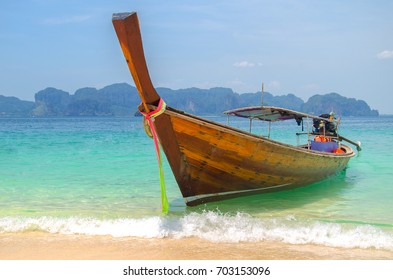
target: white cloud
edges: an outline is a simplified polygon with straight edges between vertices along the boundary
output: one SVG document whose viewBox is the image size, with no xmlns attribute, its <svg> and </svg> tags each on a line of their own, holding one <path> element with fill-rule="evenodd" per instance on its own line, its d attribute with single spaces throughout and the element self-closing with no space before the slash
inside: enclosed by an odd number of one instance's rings
<svg viewBox="0 0 393 280">
<path fill-rule="evenodd" d="M 255 67 L 256 65 L 256 64 L 251 62 L 245 61 L 241 61 L 239 62 L 235 62 L 233 65 L 234 67 L 245 68 Z"/>
<path fill-rule="evenodd" d="M 88 20 L 93 16 L 89 15 L 81 15 L 79 16 L 74 16 L 59 18 L 49 18 L 44 20 L 43 23 L 43 24 L 52 25 L 57 25 L 73 23 L 78 23 L 83 22 Z"/>
<path fill-rule="evenodd" d="M 377 54 L 377 57 L 380 59 L 392 59 L 393 57 L 393 50 L 385 50 Z"/>
</svg>

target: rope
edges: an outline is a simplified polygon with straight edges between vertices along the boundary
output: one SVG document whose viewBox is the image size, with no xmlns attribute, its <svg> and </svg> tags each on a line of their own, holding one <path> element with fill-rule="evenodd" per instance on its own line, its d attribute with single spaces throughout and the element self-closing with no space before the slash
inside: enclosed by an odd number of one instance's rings
<svg viewBox="0 0 393 280">
<path fill-rule="evenodd" d="M 145 118 L 148 122 L 150 129 L 152 133 L 157 159 L 159 171 L 160 185 L 161 190 L 162 212 L 162 213 L 167 214 L 169 209 L 169 205 L 168 200 L 166 194 L 166 190 L 165 186 L 164 175 L 162 166 L 162 162 L 160 150 L 159 145 L 159 140 L 157 136 L 154 124 L 154 118 L 160 115 L 164 112 L 166 108 L 166 104 L 163 100 L 162 97 L 159 102 L 158 106 L 155 110 L 148 113 L 144 112 L 140 113 L 143 114 Z"/>
</svg>

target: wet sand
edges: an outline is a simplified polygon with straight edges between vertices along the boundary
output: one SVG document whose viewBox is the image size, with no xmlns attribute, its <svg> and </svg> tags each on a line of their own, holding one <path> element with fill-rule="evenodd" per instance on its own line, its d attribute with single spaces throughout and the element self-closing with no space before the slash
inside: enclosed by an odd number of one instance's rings
<svg viewBox="0 0 393 280">
<path fill-rule="evenodd" d="M 65 235 L 35 232 L 31 233 L 0 234 L 0 260 L 7 260 L 211 260 L 342 260 L 393 260 L 393 252 L 389 251 L 373 249 L 354 249 L 336 248 L 317 245 L 293 245 L 276 242 L 232 243 L 215 243 L 196 238 L 178 239 L 171 239 L 120 238 L 116 238 L 109 236 Z"/>
</svg>

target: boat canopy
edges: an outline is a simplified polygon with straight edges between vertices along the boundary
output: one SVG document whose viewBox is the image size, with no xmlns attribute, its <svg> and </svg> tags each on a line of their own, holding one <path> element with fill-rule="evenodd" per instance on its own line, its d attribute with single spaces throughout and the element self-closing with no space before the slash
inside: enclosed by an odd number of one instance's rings
<svg viewBox="0 0 393 280">
<path fill-rule="evenodd" d="M 223 112 L 229 116 L 234 116 L 246 118 L 251 119 L 257 119 L 270 122 L 281 121 L 295 119 L 298 124 L 300 124 L 303 118 L 308 118 L 316 120 L 321 120 L 328 123 L 332 123 L 338 121 L 335 119 L 331 120 L 328 118 L 319 117 L 288 109 L 278 107 L 266 106 L 255 106 L 251 107 L 247 107 L 230 110 Z"/>
</svg>

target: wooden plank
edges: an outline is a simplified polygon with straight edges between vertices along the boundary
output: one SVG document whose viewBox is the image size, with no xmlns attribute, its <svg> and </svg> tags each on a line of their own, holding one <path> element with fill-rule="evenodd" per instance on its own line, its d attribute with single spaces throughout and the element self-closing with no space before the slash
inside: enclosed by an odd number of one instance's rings
<svg viewBox="0 0 393 280">
<path fill-rule="evenodd" d="M 195 121 L 191 118 L 169 112 L 173 128 L 180 150 L 182 160 L 186 162 L 187 170 L 190 177 L 187 182 L 188 191 L 184 192 L 185 197 L 194 195 L 266 187 L 283 184 L 291 184 L 295 186 L 311 183 L 333 174 L 344 167 L 349 158 L 333 159 L 329 156 L 320 156 L 321 162 L 319 166 L 315 164 L 316 155 L 304 153 L 295 149 L 283 149 L 281 145 L 273 144 L 268 141 L 250 137 L 239 138 L 236 134 L 225 128 L 218 128 L 208 123 L 203 125 L 199 121 Z M 282 148 L 277 150 L 277 146 Z M 183 185 L 178 185 L 182 189 Z"/>
<path fill-rule="evenodd" d="M 155 89 L 151 81 L 145 59 L 138 18 L 136 13 L 122 13 L 118 14 L 113 14 L 112 21 L 119 41 L 128 66 L 140 96 L 146 112 L 150 112 L 146 104 L 157 104 L 160 98 Z"/>
</svg>

